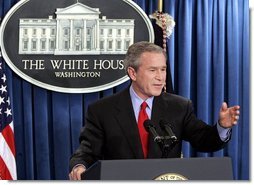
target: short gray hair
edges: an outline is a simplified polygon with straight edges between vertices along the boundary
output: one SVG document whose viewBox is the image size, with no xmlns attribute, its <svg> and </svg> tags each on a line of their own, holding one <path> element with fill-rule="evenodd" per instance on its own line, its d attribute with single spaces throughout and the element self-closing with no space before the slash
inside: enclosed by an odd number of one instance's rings
<svg viewBox="0 0 254 185">
<path fill-rule="evenodd" d="M 149 42 L 145 41 L 141 41 L 133 44 L 129 47 L 124 60 L 124 64 L 127 75 L 128 73 L 127 71 L 128 67 L 131 67 L 135 69 L 136 72 L 138 68 L 140 64 L 140 63 L 139 59 L 141 55 L 145 52 L 149 52 L 160 53 L 164 54 L 165 58 L 167 58 L 165 51 L 159 46 Z"/>
</svg>

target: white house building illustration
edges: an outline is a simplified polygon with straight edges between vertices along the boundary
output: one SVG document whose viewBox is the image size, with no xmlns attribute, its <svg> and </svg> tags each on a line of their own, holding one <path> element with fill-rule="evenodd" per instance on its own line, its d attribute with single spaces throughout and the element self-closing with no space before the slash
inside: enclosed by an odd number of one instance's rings
<svg viewBox="0 0 254 185">
<path fill-rule="evenodd" d="M 125 54 L 129 46 L 134 43 L 134 19 L 106 19 L 106 16 L 99 17 L 101 13 L 98 8 L 92 8 L 78 2 L 66 8 L 56 8 L 55 17 L 49 15 L 48 19 L 21 18 L 19 24 L 19 54 L 42 54 L 65 55 L 88 55 L 111 54 Z"/>
</svg>

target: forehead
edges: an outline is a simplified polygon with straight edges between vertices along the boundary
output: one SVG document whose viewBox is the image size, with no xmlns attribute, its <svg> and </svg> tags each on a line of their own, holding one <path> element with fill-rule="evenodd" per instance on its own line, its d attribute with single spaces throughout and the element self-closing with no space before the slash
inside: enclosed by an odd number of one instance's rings
<svg viewBox="0 0 254 185">
<path fill-rule="evenodd" d="M 164 54 L 159 52 L 143 52 L 145 53 L 141 54 L 140 59 L 140 65 L 159 66 L 166 66 L 166 59 Z"/>
</svg>

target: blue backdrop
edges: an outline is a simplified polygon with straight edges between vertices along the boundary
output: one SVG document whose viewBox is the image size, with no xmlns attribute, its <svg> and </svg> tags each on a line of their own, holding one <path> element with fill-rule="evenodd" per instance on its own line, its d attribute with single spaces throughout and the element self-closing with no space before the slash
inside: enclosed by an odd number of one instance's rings
<svg viewBox="0 0 254 185">
<path fill-rule="evenodd" d="M 249 132 L 250 128 L 249 119 L 249 6 L 248 0 L 164 0 L 164 11 L 174 17 L 176 24 L 173 34 L 168 42 L 168 52 L 174 89 L 176 93 L 192 100 L 198 117 L 211 124 L 215 123 L 218 118 L 218 113 L 222 102 L 226 101 L 230 105 L 240 104 L 241 108 L 241 114 L 238 126 L 234 127 L 232 139 L 225 149 L 212 153 L 199 153 L 192 149 L 187 142 L 183 144 L 183 157 L 208 156 L 230 156 L 232 160 L 235 179 L 244 180 L 249 179 Z M 16 147 L 17 157 L 16 155 L 18 179 L 68 179 L 68 167 L 69 157 L 79 145 L 78 140 L 80 130 L 83 125 L 87 106 L 94 101 L 117 92 L 128 86 L 128 82 L 111 89 L 95 93 L 77 94 L 58 93 L 40 88 L 25 81 L 18 76 L 6 65 L 6 72 L 13 111 Z M 157 10 L 157 0 L 134 0 L 148 15 Z M 0 14 L 3 18 L 7 12 L 18 0 L 0 0 Z M 75 2 L 77 0 L 69 0 Z"/>
</svg>

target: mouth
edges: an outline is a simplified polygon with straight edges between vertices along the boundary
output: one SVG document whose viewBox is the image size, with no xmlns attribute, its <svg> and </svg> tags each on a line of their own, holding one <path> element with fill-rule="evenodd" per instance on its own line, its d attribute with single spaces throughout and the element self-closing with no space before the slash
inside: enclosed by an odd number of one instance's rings
<svg viewBox="0 0 254 185">
<path fill-rule="evenodd" d="M 154 84 L 154 87 L 159 88 L 163 88 L 164 84 Z"/>
</svg>

